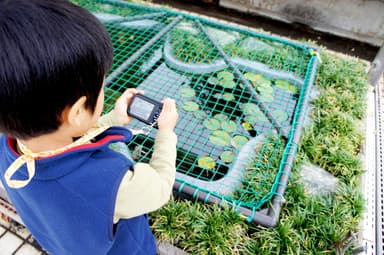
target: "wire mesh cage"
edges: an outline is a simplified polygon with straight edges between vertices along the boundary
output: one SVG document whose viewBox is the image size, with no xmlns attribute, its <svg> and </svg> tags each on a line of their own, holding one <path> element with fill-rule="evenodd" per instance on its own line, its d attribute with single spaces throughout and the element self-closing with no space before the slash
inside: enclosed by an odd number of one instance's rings
<svg viewBox="0 0 384 255">
<path fill-rule="evenodd" d="M 168 97 L 176 100 L 180 117 L 175 131 L 178 136 L 177 153 L 177 174 L 174 188 L 177 193 L 182 193 L 205 202 L 230 205 L 249 221 L 253 221 L 265 226 L 274 226 L 278 218 L 284 193 L 295 156 L 317 67 L 316 49 L 305 45 L 196 16 L 164 9 L 117 1 L 94 1 L 78 0 L 74 2 L 90 10 L 103 22 L 110 34 L 114 48 L 114 63 L 106 79 L 105 98 L 105 112 L 110 111 L 119 95 L 128 88 L 135 87 L 144 90 L 146 95 L 158 100 Z M 148 135 L 137 135 L 128 145 L 135 161 L 148 162 L 151 156 L 156 130 L 152 130 Z M 136 130 L 145 124 L 134 120 L 129 127 Z"/>
</svg>

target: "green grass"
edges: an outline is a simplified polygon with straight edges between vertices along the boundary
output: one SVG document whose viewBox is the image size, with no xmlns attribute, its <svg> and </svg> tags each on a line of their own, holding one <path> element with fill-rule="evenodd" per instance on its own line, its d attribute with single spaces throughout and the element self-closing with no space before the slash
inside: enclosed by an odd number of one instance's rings
<svg viewBox="0 0 384 255">
<path fill-rule="evenodd" d="M 151 214 L 152 229 L 158 239 L 168 241 L 192 254 L 336 254 L 335 243 L 351 232 L 357 232 L 364 208 L 364 202 L 360 189 L 359 179 L 362 172 L 361 161 L 359 155 L 364 137 L 360 128 L 366 107 L 365 97 L 367 89 L 367 78 L 364 70 L 368 66 L 365 62 L 323 51 L 321 55 L 322 61 L 319 70 L 315 86 L 320 92 L 319 96 L 313 103 L 313 110 L 311 114 L 312 124 L 306 128 L 299 149 L 296 161 L 285 196 L 286 202 L 283 206 L 278 226 L 270 229 L 246 223 L 230 209 L 184 200 L 174 199 L 160 210 Z M 298 181 L 298 170 L 300 165 L 308 162 L 318 165 L 339 178 L 339 187 L 335 193 L 322 196 L 307 196 L 302 185 Z M 353 249 L 349 249 L 346 254 L 351 254 Z"/>
</svg>

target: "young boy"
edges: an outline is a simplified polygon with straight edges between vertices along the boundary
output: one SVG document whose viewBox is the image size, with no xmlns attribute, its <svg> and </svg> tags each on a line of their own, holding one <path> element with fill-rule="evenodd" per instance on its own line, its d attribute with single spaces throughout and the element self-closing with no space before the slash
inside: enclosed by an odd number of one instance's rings
<svg viewBox="0 0 384 255">
<path fill-rule="evenodd" d="M 40 244 L 52 255 L 119 254 L 156 254 L 154 239 L 149 226 L 146 214 L 161 207 L 170 197 L 175 176 L 176 136 L 173 132 L 178 116 L 174 100 L 165 99 L 163 109 L 158 120 L 158 129 L 152 158 L 149 164 L 140 163 L 135 164 L 121 154 L 110 149 L 109 144 L 113 142 L 128 142 L 132 137 L 131 132 L 123 127 L 108 127 L 112 125 L 127 125 L 131 119 L 126 113 L 127 106 L 135 94 L 143 92 L 129 88 L 117 101 L 113 111 L 99 120 L 104 100 L 104 78 L 112 62 L 112 46 L 108 33 L 95 17 L 87 11 L 64 0 L 0 0 L 0 132 L 6 134 L 0 137 L 0 178 L 11 200 L 23 221 Z"/>
</svg>

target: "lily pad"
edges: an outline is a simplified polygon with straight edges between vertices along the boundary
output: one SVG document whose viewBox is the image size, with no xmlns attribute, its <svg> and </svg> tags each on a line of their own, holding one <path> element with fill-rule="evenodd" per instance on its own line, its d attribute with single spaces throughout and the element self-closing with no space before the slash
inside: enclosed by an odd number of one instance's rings
<svg viewBox="0 0 384 255">
<path fill-rule="evenodd" d="M 273 94 L 274 90 L 272 86 L 258 86 L 257 89 L 261 94 Z"/>
<path fill-rule="evenodd" d="M 199 109 L 199 105 L 196 103 L 192 101 L 188 101 L 183 104 L 183 109 L 188 112 L 192 112 L 200 110 Z"/>
<path fill-rule="evenodd" d="M 200 110 L 198 111 L 193 112 L 193 115 L 198 119 L 206 119 L 207 115 L 204 111 Z"/>
<path fill-rule="evenodd" d="M 264 102 L 273 102 L 274 98 L 275 97 L 271 94 L 267 94 L 269 93 L 265 94 L 261 94 L 260 96 L 260 100 Z"/>
<path fill-rule="evenodd" d="M 226 71 L 222 71 L 217 74 L 217 78 L 220 80 L 232 80 L 234 79 L 234 75 L 230 72 Z"/>
<path fill-rule="evenodd" d="M 297 87 L 286 80 L 276 80 L 275 83 L 276 86 L 282 89 L 284 89 L 294 94 L 298 93 L 299 89 Z"/>
<path fill-rule="evenodd" d="M 188 98 L 190 97 L 194 97 L 195 95 L 195 90 L 190 87 L 184 87 L 180 89 L 181 96 L 184 97 Z"/>
<path fill-rule="evenodd" d="M 278 109 L 276 111 L 275 109 L 272 113 L 276 119 L 277 121 L 282 122 L 286 121 L 288 119 L 288 115 L 285 111 Z"/>
<path fill-rule="evenodd" d="M 236 84 L 234 80 L 224 79 L 223 79 L 219 81 L 219 85 L 220 85 L 225 88 L 234 88 Z"/>
<path fill-rule="evenodd" d="M 245 103 L 240 106 L 240 107 L 244 113 L 244 114 L 249 115 L 251 115 L 257 112 L 258 110 L 259 112 L 259 109 L 257 105 L 253 103 Z"/>
<path fill-rule="evenodd" d="M 251 83 L 255 83 L 258 78 L 259 80 L 260 74 L 257 74 L 248 72 L 244 74 L 244 78 L 248 79 L 249 80 L 253 82 Z"/>
<path fill-rule="evenodd" d="M 256 124 L 260 122 L 268 122 L 268 118 L 260 111 L 258 111 L 258 112 L 252 115 L 247 115 L 244 117 L 244 121 L 248 122 L 252 124 Z"/>
<path fill-rule="evenodd" d="M 203 122 L 203 124 L 207 129 L 212 130 L 216 130 L 220 128 L 220 122 L 218 120 L 214 119 L 208 119 Z"/>
<path fill-rule="evenodd" d="M 214 159 L 208 156 L 203 156 L 198 159 L 198 166 L 204 169 L 214 169 L 216 165 L 216 163 Z"/>
<path fill-rule="evenodd" d="M 219 130 L 215 130 L 211 135 L 209 138 L 209 139 L 213 144 L 221 146 L 225 146 L 229 145 L 231 141 L 231 137 L 227 132 Z"/>
<path fill-rule="evenodd" d="M 219 82 L 219 81 L 216 77 L 212 76 L 210 77 L 209 77 L 207 81 L 208 81 L 209 84 L 214 85 L 218 84 Z"/>
<path fill-rule="evenodd" d="M 248 138 L 242 135 L 237 135 L 233 137 L 231 141 L 231 145 L 235 147 L 235 148 L 239 148 L 246 144 L 248 142 Z"/>
<path fill-rule="evenodd" d="M 233 94 L 229 93 L 226 93 L 222 95 L 222 98 L 225 100 L 230 101 L 234 101 L 235 100 L 235 96 Z"/>
<path fill-rule="evenodd" d="M 213 116 L 216 120 L 220 121 L 224 121 L 228 119 L 228 116 L 224 114 L 218 113 L 220 114 L 217 114 Z"/>
<path fill-rule="evenodd" d="M 227 163 L 231 163 L 234 159 L 235 158 L 235 154 L 231 151 L 223 151 L 225 152 L 221 153 L 220 158 L 223 162 Z"/>
<path fill-rule="evenodd" d="M 253 129 L 252 123 L 251 125 L 249 122 L 244 122 L 243 121 L 242 126 L 246 131 L 249 131 Z"/>
<path fill-rule="evenodd" d="M 272 82 L 270 79 L 264 76 L 261 76 L 260 74 L 260 76 L 256 81 L 254 84 L 256 86 L 271 86 Z"/>
<path fill-rule="evenodd" d="M 227 121 L 225 121 L 221 122 L 221 128 L 225 131 L 230 133 L 233 132 L 237 130 L 237 126 L 236 122 L 235 122 L 231 120 Z"/>
</svg>

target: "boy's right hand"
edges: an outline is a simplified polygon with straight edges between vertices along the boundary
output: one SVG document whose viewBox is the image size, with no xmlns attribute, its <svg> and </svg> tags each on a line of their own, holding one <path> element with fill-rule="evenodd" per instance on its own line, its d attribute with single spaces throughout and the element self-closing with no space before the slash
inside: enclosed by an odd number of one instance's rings
<svg viewBox="0 0 384 255">
<path fill-rule="evenodd" d="M 161 130 L 169 130 L 173 131 L 174 127 L 175 128 L 178 117 L 178 114 L 175 101 L 172 99 L 167 98 L 163 100 L 163 107 L 158 119 L 158 129 Z"/>
</svg>

